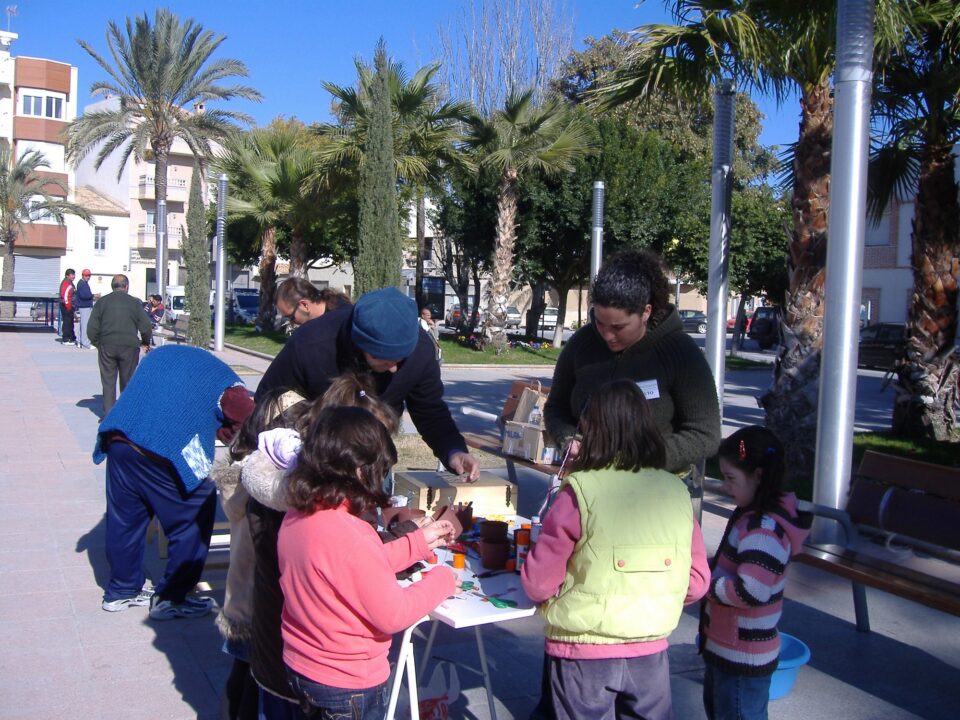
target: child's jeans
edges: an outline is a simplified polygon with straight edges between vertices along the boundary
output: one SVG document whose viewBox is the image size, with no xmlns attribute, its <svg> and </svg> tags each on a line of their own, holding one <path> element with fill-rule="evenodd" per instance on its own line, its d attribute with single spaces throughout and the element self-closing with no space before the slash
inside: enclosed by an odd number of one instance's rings
<svg viewBox="0 0 960 720">
<path fill-rule="evenodd" d="M 550 689 L 554 713 L 557 720 L 585 720 L 589 718 L 645 718 L 649 720 L 673 720 L 669 664 L 666 651 L 651 655 L 628 658 L 577 660 L 546 656 L 550 678 Z"/>
<path fill-rule="evenodd" d="M 364 689 L 349 689 L 337 688 L 314 682 L 288 669 L 288 674 L 291 686 L 297 696 L 315 708 L 308 716 L 320 720 L 329 720 L 347 718 L 351 720 L 382 720 L 386 714 L 387 704 L 387 683 Z"/>
<path fill-rule="evenodd" d="M 767 709 L 771 676 L 751 677 L 728 674 L 708 664 L 705 671 L 703 697 L 705 710 L 709 720 L 768 720 Z"/>
</svg>

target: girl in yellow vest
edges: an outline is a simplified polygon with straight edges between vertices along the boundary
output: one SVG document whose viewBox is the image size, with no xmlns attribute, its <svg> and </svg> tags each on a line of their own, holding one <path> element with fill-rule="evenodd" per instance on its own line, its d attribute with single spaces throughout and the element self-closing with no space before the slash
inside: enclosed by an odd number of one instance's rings
<svg viewBox="0 0 960 720">
<path fill-rule="evenodd" d="M 676 475 L 664 470 L 665 448 L 645 397 L 634 382 L 625 379 L 608 382 L 591 396 L 580 420 L 583 441 L 571 475 L 566 478 L 544 522 L 540 537 L 522 569 L 523 586 L 546 620 L 545 641 L 551 701 L 558 720 L 607 717 L 659 720 L 673 718 L 666 639 L 677 626 L 684 605 L 695 603 L 707 590 L 710 574 L 700 527 L 693 515 L 688 489 Z"/>
</svg>

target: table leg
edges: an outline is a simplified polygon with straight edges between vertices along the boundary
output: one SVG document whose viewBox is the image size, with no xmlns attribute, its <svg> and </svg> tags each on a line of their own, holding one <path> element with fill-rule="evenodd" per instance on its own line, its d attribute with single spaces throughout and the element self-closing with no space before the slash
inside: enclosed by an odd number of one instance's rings
<svg viewBox="0 0 960 720">
<path fill-rule="evenodd" d="M 478 625 L 474 627 L 482 674 L 487 695 L 490 716 L 491 720 L 496 720 L 496 714 L 494 700 L 489 672 L 485 650 L 481 632 L 481 626 Z"/>
<path fill-rule="evenodd" d="M 419 711 L 417 676 L 413 648 L 411 639 L 410 649 L 406 663 L 409 702 L 410 706 L 410 716 L 411 720 L 420 720 Z"/>
<path fill-rule="evenodd" d="M 409 673 L 413 666 L 412 661 L 413 652 L 411 639 L 413 630 L 416 624 L 405 630 L 402 638 L 392 684 L 387 712 L 386 720 L 394 720 L 399 693 L 405 672 Z M 410 680 L 408 674 L 408 689 L 410 697 L 411 715 L 418 720 L 418 703 L 416 682 Z"/>
<path fill-rule="evenodd" d="M 424 653 L 422 657 L 422 662 L 418 679 L 418 682 L 422 680 L 422 676 L 429 664 L 430 659 L 439 623 L 437 620 L 433 620 L 426 644 Z"/>
</svg>

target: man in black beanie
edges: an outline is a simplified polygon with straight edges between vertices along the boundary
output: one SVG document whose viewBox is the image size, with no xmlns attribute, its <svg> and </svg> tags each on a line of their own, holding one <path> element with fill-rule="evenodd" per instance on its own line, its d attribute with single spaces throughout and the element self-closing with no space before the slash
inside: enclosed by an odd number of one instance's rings
<svg viewBox="0 0 960 720">
<path fill-rule="evenodd" d="M 331 382 L 343 372 L 373 373 L 379 398 L 388 403 L 400 414 L 407 409 L 421 436 L 440 461 L 453 472 L 475 479 L 479 476 L 479 463 L 469 453 L 443 399 L 443 388 L 434 344 L 429 335 L 420 329 L 416 303 L 396 288 L 391 287 L 365 293 L 354 305 L 333 310 L 297 329 L 269 367 L 257 388 L 257 399 L 272 390 L 294 390 L 312 399 L 323 394 Z"/>
</svg>

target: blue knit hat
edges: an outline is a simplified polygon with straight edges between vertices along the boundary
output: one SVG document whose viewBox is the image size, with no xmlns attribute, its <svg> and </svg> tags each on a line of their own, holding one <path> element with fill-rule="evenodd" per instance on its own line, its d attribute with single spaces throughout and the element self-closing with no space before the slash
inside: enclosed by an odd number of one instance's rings
<svg viewBox="0 0 960 720">
<path fill-rule="evenodd" d="M 389 287 L 365 293 L 357 301 L 354 308 L 352 324 L 352 339 L 357 346 L 374 358 L 394 360 L 404 359 L 414 352 L 419 336 L 419 327 L 417 310 L 415 301 L 401 293 L 396 287 Z"/>
</svg>

